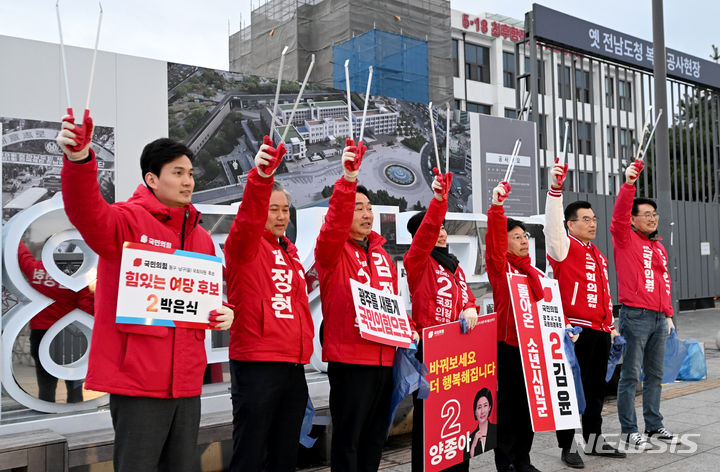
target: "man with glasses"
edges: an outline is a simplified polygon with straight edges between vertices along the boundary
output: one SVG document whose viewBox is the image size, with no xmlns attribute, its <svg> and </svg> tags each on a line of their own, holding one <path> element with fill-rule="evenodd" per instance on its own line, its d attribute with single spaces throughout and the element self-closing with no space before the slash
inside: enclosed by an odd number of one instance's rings
<svg viewBox="0 0 720 472">
<path fill-rule="evenodd" d="M 610 229 L 612 236 L 618 281 L 618 297 L 622 305 L 620 312 L 619 331 L 626 340 L 618 389 L 618 414 L 622 432 L 628 445 L 644 451 L 653 447 L 646 438 L 653 438 L 671 443 L 676 437 L 663 426 L 663 417 L 660 411 L 661 382 L 663 374 L 666 337 L 674 326 L 672 320 L 671 282 L 668 267 L 668 258 L 657 232 L 658 221 L 657 204 L 652 200 L 644 198 L 633 198 L 636 190 L 634 185 L 643 167 L 643 163 L 637 160 L 625 170 L 626 182 L 621 187 L 614 209 Z M 644 374 L 643 385 L 643 415 L 645 423 L 645 435 L 641 435 L 638 430 L 634 401 L 636 386 L 642 370 Z"/>
<path fill-rule="evenodd" d="M 562 187 L 568 165 L 560 165 L 556 162 L 551 171 L 551 187 L 548 193 L 545 210 L 546 222 L 544 229 L 548 260 L 558 281 L 565 315 L 573 326 L 581 326 L 583 330 L 575 344 L 575 351 L 581 371 L 581 379 L 587 405 L 582 416 L 582 432 L 586 445 L 585 454 L 619 458 L 623 458 L 627 455 L 608 444 L 601 433 L 603 404 L 605 393 L 605 378 L 611 341 L 611 332 L 616 335 L 613 324 L 612 305 L 608 281 L 608 260 L 591 241 L 596 237 L 597 219 L 589 202 L 577 201 L 569 204 L 564 210 L 569 236 L 563 225 L 563 202 Z M 560 460 L 571 468 L 584 468 L 584 462 L 573 446 L 575 429 L 557 431 L 558 446 L 562 449 Z"/>
</svg>

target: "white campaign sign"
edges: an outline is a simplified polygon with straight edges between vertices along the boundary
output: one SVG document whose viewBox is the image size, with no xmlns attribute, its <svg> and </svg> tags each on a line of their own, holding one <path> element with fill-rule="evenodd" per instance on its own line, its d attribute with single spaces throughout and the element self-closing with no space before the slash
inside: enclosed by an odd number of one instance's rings
<svg viewBox="0 0 720 472">
<path fill-rule="evenodd" d="M 151 246 L 126 242 L 122 256 L 116 318 L 116 323 L 207 329 L 209 312 L 222 306 L 222 264 L 219 257 L 179 250 L 163 250 Z"/>
<path fill-rule="evenodd" d="M 412 333 L 402 297 L 378 290 L 352 279 L 350 281 L 356 316 L 356 321 L 359 327 L 361 338 L 384 344 L 407 348 L 412 342 Z"/>
</svg>

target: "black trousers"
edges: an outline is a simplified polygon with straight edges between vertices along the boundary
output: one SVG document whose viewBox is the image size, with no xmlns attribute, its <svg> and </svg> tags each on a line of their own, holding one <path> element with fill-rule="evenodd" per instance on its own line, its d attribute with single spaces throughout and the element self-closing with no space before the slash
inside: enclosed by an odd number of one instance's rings
<svg viewBox="0 0 720 472">
<path fill-rule="evenodd" d="M 507 470 L 511 464 L 518 468 L 530 464 L 530 458 L 529 454 L 534 438 L 519 348 L 500 341 L 497 344 L 497 362 L 498 384 L 497 401 L 498 405 L 497 414 L 497 428 L 498 432 L 497 445 L 495 449 L 495 463 L 498 470 Z"/>
<path fill-rule="evenodd" d="M 611 345 L 611 337 L 609 333 L 584 327 L 575 345 L 575 352 L 581 372 L 581 377 L 586 403 L 586 409 L 582 416 L 582 433 L 585 441 L 590 447 L 594 447 L 595 440 L 601 434 L 602 420 L 602 411 L 606 389 L 605 379 L 609 354 Z M 574 428 L 569 430 L 560 430 L 556 432 L 559 447 L 564 448 L 571 446 L 575 432 Z"/>
<path fill-rule="evenodd" d="M 115 435 L 113 458 L 115 472 L 196 472 L 200 470 L 197 442 L 200 416 L 200 396 L 169 399 L 142 397 L 135 397 L 110 394 L 110 409 Z"/>
<path fill-rule="evenodd" d="M 46 329 L 31 329 L 30 338 L 31 355 L 35 362 L 35 369 L 39 392 L 38 398 L 45 401 L 52 402 L 56 402 L 56 391 L 58 382 L 57 378 L 46 371 L 42 366 L 39 355 L 39 347 L 42 340 L 47 331 Z M 81 380 L 65 380 L 67 395 L 67 403 L 83 402 L 83 391 L 82 387 L 84 382 Z"/>
<path fill-rule="evenodd" d="M 332 472 L 374 472 L 378 470 L 389 424 L 390 404 L 393 388 L 392 367 L 348 364 L 330 361 L 328 367 L 328 375 L 330 386 L 330 408 L 332 420 L 331 466 Z"/>
<path fill-rule="evenodd" d="M 308 389 L 302 364 L 283 362 L 238 361 L 230 359 L 231 393 L 233 409 L 233 453 L 229 470 L 236 472 L 254 472 L 264 470 L 271 472 L 282 472 L 295 471 L 296 467 L 300 432 L 308 397 Z"/>
</svg>

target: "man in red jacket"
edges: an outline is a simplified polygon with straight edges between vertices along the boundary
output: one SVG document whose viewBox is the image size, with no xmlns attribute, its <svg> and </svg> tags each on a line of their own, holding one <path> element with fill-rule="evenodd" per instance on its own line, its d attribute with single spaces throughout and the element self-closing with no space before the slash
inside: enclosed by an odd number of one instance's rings
<svg viewBox="0 0 720 472">
<path fill-rule="evenodd" d="M 591 241 L 596 238 L 597 220 L 589 202 L 577 201 L 569 204 L 563 212 L 562 186 L 567 170 L 567 163 L 564 167 L 556 163 L 551 172 L 551 186 L 546 200 L 545 213 L 546 219 L 544 230 L 548 260 L 553 269 L 554 277 L 558 280 L 564 313 L 573 326 L 581 326 L 583 330 L 575 345 L 575 352 L 580 368 L 586 405 L 582 418 L 582 434 L 587 445 L 586 454 L 622 458 L 627 455 L 608 444 L 601 435 L 602 411 L 605 393 L 605 378 L 611 341 L 611 332 L 618 333 L 614 329 L 612 311 L 613 307 L 608 284 L 607 259 Z M 584 468 L 583 460 L 572 445 L 575 429 L 557 431 L 558 446 L 562 449 L 561 458 L 566 465 L 575 468 Z M 569 236 L 563 225 L 563 215 L 568 228 Z"/>
<path fill-rule="evenodd" d="M 663 417 L 660 411 L 661 382 L 663 374 L 665 346 L 667 335 L 674 326 L 672 320 L 673 313 L 667 253 L 657 233 L 658 219 L 657 206 L 654 201 L 644 198 L 633 198 L 636 190 L 635 183 L 643 167 L 643 163 L 637 160 L 625 170 L 626 182 L 621 187 L 614 208 L 610 229 L 612 236 L 618 281 L 618 299 L 622 303 L 618 329 L 626 340 L 618 389 L 618 417 L 628 445 L 643 450 L 652 448 L 646 437 L 670 442 L 678 438 L 663 426 Z M 643 415 L 645 423 L 645 435 L 639 434 L 634 404 L 636 385 L 640 377 L 641 369 L 644 373 L 643 384 Z"/>
<path fill-rule="evenodd" d="M 130 200 L 109 205 L 101 196 L 97 180 L 97 161 L 89 145 L 92 132 L 75 126 L 73 117 L 65 115 L 57 142 L 65 154 L 61 178 L 65 211 L 86 242 L 99 256 L 94 325 L 86 384 L 87 388 L 110 393 L 110 408 L 115 435 L 113 460 L 115 471 L 129 472 L 162 470 L 183 471 L 199 471 L 197 447 L 203 374 L 206 366 L 204 330 L 115 323 L 123 243 L 154 241 L 166 248 L 214 254 L 214 245 L 209 235 L 198 223 L 201 214 L 190 203 L 194 186 L 191 150 L 169 139 L 158 139 L 145 146 L 140 159 L 141 169 L 145 185 L 139 185 Z M 233 311 L 226 307 L 219 307 L 209 318 L 216 328 L 228 329 L 233 320 Z M 89 136 L 80 147 L 76 140 L 77 136 Z M 93 127 L 89 118 L 82 127 Z"/>
<path fill-rule="evenodd" d="M 386 239 L 372 230 L 374 216 L 367 190 L 356 182 L 365 147 L 357 148 L 349 139 L 342 156 L 344 175 L 335 184 L 327 213 L 316 244 L 315 256 L 320 288 L 323 317 L 323 360 L 328 362 L 328 374 L 330 385 L 330 407 L 333 425 L 331 452 L 331 465 L 333 472 L 377 471 L 387 433 L 391 395 L 393 388 L 392 368 L 396 348 L 363 339 L 359 334 L 349 280 L 353 279 L 390 293 L 397 294 L 397 272 L 392 260 L 382 246 Z"/>
<path fill-rule="evenodd" d="M 452 181 L 452 172 L 442 176 L 438 173 L 432 185 L 434 195 L 429 204 L 427 212 L 421 212 L 411 217 L 406 226 L 413 238 L 411 245 L 403 260 L 406 271 L 412 303 L 412 322 L 414 329 L 420 333 L 422 329 L 464 318 L 471 330 L 477 324 L 477 308 L 474 295 L 467 285 L 464 273 L 457 258 L 447 249 L 447 233 L 444 226 L 444 220 L 448 207 L 447 200 Z M 412 461 L 412 472 L 420 472 L 424 470 L 423 426 L 424 402 L 413 392 Z M 469 460 L 445 469 L 454 472 L 469 471 Z M 417 352 L 418 359 L 422 361 L 422 345 Z"/>
<path fill-rule="evenodd" d="M 259 472 L 267 455 L 267 471 L 295 471 L 300 431 L 308 397 L 308 390 L 303 366 L 308 363 L 313 350 L 313 323 L 309 307 L 304 271 L 295 246 L 285 235 L 289 221 L 290 209 L 289 196 L 272 175 L 282 161 L 285 149 L 282 143 L 275 149 L 267 136 L 255 159 L 256 167 L 249 172 L 243 198 L 225 244 L 229 299 L 239 313 L 231 329 L 230 344 L 230 365 L 233 412 L 233 454 L 229 470 L 240 472 Z"/>
</svg>

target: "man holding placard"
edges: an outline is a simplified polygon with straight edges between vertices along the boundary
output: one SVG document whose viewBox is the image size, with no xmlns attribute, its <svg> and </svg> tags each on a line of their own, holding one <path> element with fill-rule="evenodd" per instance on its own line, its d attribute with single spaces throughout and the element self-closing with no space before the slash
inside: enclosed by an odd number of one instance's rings
<svg viewBox="0 0 720 472">
<path fill-rule="evenodd" d="M 194 183 L 191 151 L 185 146 L 168 139 L 158 139 L 145 146 L 140 161 L 145 185 L 139 185 L 130 200 L 110 205 L 103 200 L 98 187 L 96 157 L 90 146 L 92 119 L 84 120 L 83 129 L 76 127 L 72 116 L 64 116 L 57 142 L 65 154 L 62 176 L 62 192 L 66 213 L 88 244 L 99 256 L 94 325 L 86 385 L 90 389 L 110 393 L 110 410 L 115 431 L 114 466 L 116 471 L 150 471 L 154 470 L 193 471 L 200 469 L 197 447 L 203 374 L 206 366 L 205 330 L 185 327 L 167 320 L 158 321 L 150 315 L 160 312 L 151 300 L 146 313 L 133 313 L 138 319 L 149 320 L 151 325 L 127 324 L 116 322 L 124 304 L 132 301 L 118 298 L 119 289 L 129 283 L 121 269 L 124 247 L 150 243 L 157 247 L 143 252 L 150 259 L 161 259 L 163 254 L 191 251 L 205 258 L 214 258 L 214 245 L 209 235 L 199 224 L 200 213 L 190 204 Z M 221 305 L 221 289 L 216 295 L 217 304 L 212 312 L 207 304 L 184 300 L 182 295 L 165 297 L 167 290 L 158 293 L 184 312 L 194 308 L 200 326 L 228 329 L 233 321 L 233 311 Z M 190 274 L 182 277 L 181 294 L 196 293 L 195 279 Z M 138 274 L 149 277 L 143 257 L 135 258 Z M 202 259 L 185 255 L 188 267 Z M 165 285 L 166 280 L 156 276 L 152 283 Z"/>
<path fill-rule="evenodd" d="M 274 181 L 273 174 L 282 161 L 285 150 L 282 141 L 275 149 L 267 136 L 255 158 L 256 167 L 249 172 L 242 200 L 225 245 L 229 299 L 236 307 L 238 315 L 231 329 L 230 346 L 230 365 L 233 412 L 233 454 L 230 471 L 260 472 L 267 455 L 267 471 L 295 471 L 300 432 L 308 396 L 304 365 L 308 363 L 313 350 L 313 322 L 309 307 L 304 271 L 295 246 L 285 235 L 290 218 L 289 196 L 278 182 Z"/>
<path fill-rule="evenodd" d="M 398 283 L 396 269 L 390 257 L 382 246 L 386 239 L 372 231 L 374 217 L 367 190 L 356 183 L 361 162 L 366 149 L 360 141 L 357 146 L 348 138 L 342 157 L 344 175 L 335 184 L 325 219 L 318 238 L 315 253 L 316 265 L 319 278 L 323 317 L 323 360 L 328 362 L 328 374 L 330 385 L 330 407 L 333 424 L 331 455 L 332 471 L 377 471 L 388 428 L 390 403 L 393 386 L 392 369 L 395 353 L 395 347 L 364 339 L 360 334 L 350 281 L 354 280 L 390 294 L 397 294 Z"/>
<path fill-rule="evenodd" d="M 605 394 L 605 377 L 611 341 L 611 332 L 617 334 L 613 327 L 612 301 L 608 284 L 607 259 L 592 242 L 596 235 L 597 219 L 589 202 L 577 201 L 569 204 L 563 212 L 563 184 L 567 171 L 567 164 L 562 165 L 557 160 L 550 173 L 551 187 L 547 196 L 545 209 L 546 221 L 544 228 L 548 260 L 558 281 L 564 312 L 571 324 L 584 328 L 575 345 L 575 352 L 580 368 L 586 405 L 582 418 L 582 432 L 586 445 L 585 454 L 622 458 L 627 454 L 605 442 L 601 432 L 603 403 Z M 584 464 L 573 443 L 575 429 L 557 430 L 558 445 L 562 449 L 561 458 L 566 465 L 575 468 L 582 468 Z M 563 217 L 567 225 L 569 234 L 564 230 Z"/>
</svg>

